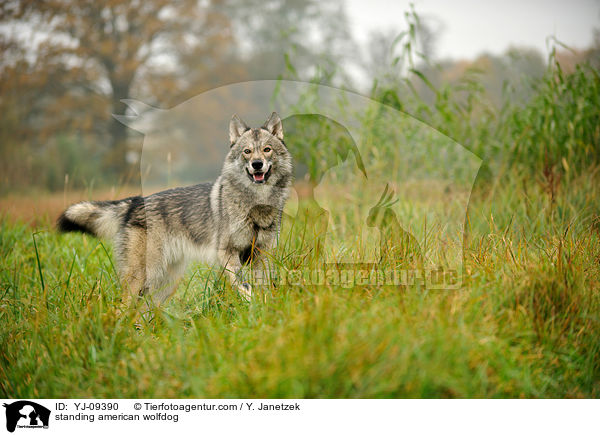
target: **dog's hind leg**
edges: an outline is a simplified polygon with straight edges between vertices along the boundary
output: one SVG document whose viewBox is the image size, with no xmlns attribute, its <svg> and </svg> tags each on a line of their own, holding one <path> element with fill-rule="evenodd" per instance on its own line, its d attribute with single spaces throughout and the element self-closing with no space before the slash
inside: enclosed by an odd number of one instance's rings
<svg viewBox="0 0 600 435">
<path fill-rule="evenodd" d="M 150 297 L 154 306 L 157 307 L 174 294 L 178 286 L 180 279 L 184 272 L 187 264 L 182 260 L 180 260 L 170 264 L 165 267 L 156 267 L 151 270 L 147 270 L 147 284 L 149 288 L 149 292 L 148 296 Z"/>
<path fill-rule="evenodd" d="M 161 240 L 151 244 L 146 235 L 146 231 L 142 229 L 133 229 L 129 228 L 119 241 L 116 250 L 123 290 L 123 302 L 126 307 L 140 312 L 143 318 L 147 320 L 151 319 L 151 312 L 176 291 L 178 280 L 186 269 L 183 259 L 176 261 L 168 261 L 164 256 Z"/>
<path fill-rule="evenodd" d="M 130 306 L 137 303 L 139 298 L 146 290 L 146 236 L 145 231 L 128 229 L 117 240 L 115 246 L 115 253 L 118 266 L 120 279 L 123 292 L 122 299 L 125 306 Z"/>
</svg>

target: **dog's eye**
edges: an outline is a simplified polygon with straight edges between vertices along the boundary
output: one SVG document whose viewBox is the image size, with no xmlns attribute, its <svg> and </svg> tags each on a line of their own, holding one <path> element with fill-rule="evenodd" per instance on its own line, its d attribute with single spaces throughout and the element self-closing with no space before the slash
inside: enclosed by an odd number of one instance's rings
<svg viewBox="0 0 600 435">
<path fill-rule="evenodd" d="M 251 152 L 251 150 L 249 149 L 245 149 L 244 152 L 246 154 L 250 154 Z"/>
<path fill-rule="evenodd" d="M 267 153 L 271 151 L 271 148 L 270 147 L 266 147 L 262 150 L 266 153 Z"/>
</svg>

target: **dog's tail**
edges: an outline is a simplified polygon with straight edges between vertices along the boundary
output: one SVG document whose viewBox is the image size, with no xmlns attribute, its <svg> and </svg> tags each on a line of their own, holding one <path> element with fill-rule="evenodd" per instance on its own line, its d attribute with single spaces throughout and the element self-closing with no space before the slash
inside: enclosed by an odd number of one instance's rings
<svg viewBox="0 0 600 435">
<path fill-rule="evenodd" d="M 86 201 L 74 204 L 67 208 L 59 217 L 57 221 L 57 227 L 60 232 L 80 232 L 90 234 L 102 238 L 113 239 L 120 229 L 132 215 L 139 215 L 143 211 L 143 198 L 138 196 L 115 201 Z"/>
</svg>

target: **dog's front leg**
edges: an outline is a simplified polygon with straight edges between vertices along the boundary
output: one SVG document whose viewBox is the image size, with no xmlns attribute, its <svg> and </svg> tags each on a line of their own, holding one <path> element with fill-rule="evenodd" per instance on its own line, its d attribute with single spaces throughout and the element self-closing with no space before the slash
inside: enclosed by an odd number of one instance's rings
<svg viewBox="0 0 600 435">
<path fill-rule="evenodd" d="M 267 287 L 270 285 L 276 286 L 277 276 L 273 263 L 272 256 L 273 254 L 271 245 L 269 248 L 257 248 L 252 262 L 252 283 L 255 284 Z"/>
<path fill-rule="evenodd" d="M 231 282 L 232 286 L 236 287 L 239 293 L 245 300 L 249 301 L 251 297 L 252 287 L 244 278 L 242 265 L 238 251 L 230 249 L 224 249 L 219 251 L 219 259 L 223 267 Z"/>
</svg>

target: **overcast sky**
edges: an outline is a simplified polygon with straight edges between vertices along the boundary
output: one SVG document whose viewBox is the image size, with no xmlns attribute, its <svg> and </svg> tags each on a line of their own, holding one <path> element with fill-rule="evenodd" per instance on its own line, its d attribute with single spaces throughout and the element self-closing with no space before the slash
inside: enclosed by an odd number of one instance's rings
<svg viewBox="0 0 600 435">
<path fill-rule="evenodd" d="M 434 19 L 432 23 L 441 26 L 442 31 L 437 41 L 435 58 L 472 58 L 485 51 L 499 55 L 511 45 L 535 47 L 546 54 L 546 37 L 553 34 L 561 41 L 575 48 L 585 48 L 590 46 L 593 40 L 593 28 L 600 28 L 600 0 L 524 0 L 520 1 L 508 0 L 497 1 L 455 0 L 413 0 L 417 14 Z M 346 0 L 348 16 L 354 37 L 360 42 L 364 42 L 372 30 L 392 28 L 402 30 L 406 28 L 404 14 L 409 8 L 410 0 Z"/>
</svg>

